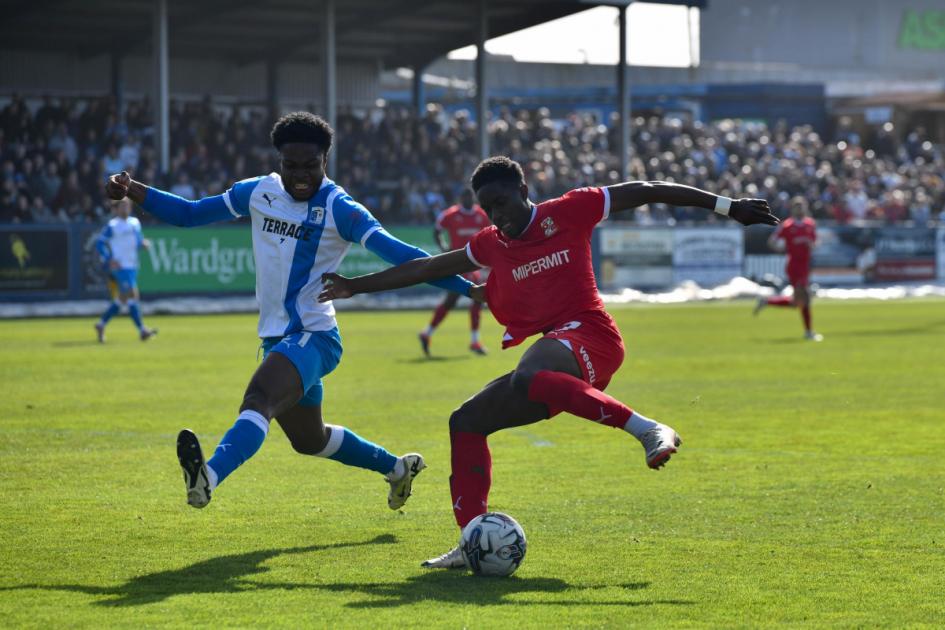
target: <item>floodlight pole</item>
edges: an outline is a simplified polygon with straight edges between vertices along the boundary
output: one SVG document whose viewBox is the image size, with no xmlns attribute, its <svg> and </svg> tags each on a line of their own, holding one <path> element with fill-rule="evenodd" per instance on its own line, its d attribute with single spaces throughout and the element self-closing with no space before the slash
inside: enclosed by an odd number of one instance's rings
<svg viewBox="0 0 945 630">
<path fill-rule="evenodd" d="M 488 37 L 488 0 L 479 0 L 479 20 L 477 37 L 476 78 L 476 91 L 477 95 L 476 110 L 478 125 L 478 146 L 480 160 L 486 159 L 489 155 L 488 118 L 488 110 L 489 104 L 486 69 L 486 55 L 485 44 Z"/>
<path fill-rule="evenodd" d="M 337 125 L 336 62 L 336 0 L 324 0 L 323 9 L 324 9 L 322 22 L 324 31 L 322 61 L 323 59 L 324 97 L 324 110 L 323 115 L 332 126 Z M 338 137 L 336 136 L 332 159 L 329 159 L 327 173 L 330 178 L 335 178 L 338 153 L 337 149 Z"/>
<path fill-rule="evenodd" d="M 619 109 L 620 141 L 619 151 L 620 159 L 620 175 L 621 181 L 628 181 L 630 177 L 631 137 L 631 117 L 629 83 L 627 57 L 627 4 L 618 7 L 619 13 L 619 60 L 617 70 L 617 78 Z"/>
<path fill-rule="evenodd" d="M 168 68 L 169 63 L 168 42 L 168 23 L 167 0 L 154 0 L 154 9 L 152 49 L 154 68 L 154 98 L 155 148 L 157 153 L 158 171 L 161 175 L 166 174 L 169 167 L 169 91 Z"/>
</svg>

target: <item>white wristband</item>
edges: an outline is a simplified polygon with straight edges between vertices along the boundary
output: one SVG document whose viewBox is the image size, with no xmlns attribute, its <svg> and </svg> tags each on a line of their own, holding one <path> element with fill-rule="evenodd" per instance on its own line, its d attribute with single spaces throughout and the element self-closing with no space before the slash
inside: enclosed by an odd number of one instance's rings
<svg viewBox="0 0 945 630">
<path fill-rule="evenodd" d="M 729 216 L 729 211 L 733 200 L 730 198 L 722 196 L 718 196 L 716 202 L 714 210 L 717 213 L 725 216 Z"/>
</svg>

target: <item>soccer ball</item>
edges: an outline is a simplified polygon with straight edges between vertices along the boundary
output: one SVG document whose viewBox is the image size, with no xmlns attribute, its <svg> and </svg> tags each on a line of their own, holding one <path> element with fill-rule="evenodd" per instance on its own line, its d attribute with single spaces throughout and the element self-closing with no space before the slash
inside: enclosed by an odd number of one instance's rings
<svg viewBox="0 0 945 630">
<path fill-rule="evenodd" d="M 509 576 L 519 567 L 526 553 L 526 538 L 522 527 L 512 517 L 502 513 L 492 512 L 480 515 L 468 523 L 462 532 L 459 544 L 466 566 L 477 575 L 496 576 Z"/>
</svg>

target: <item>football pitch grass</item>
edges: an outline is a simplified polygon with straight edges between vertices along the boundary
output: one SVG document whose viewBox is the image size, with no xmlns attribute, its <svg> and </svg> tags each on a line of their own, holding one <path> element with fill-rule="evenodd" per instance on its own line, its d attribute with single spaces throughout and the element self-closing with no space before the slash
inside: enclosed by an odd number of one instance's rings
<svg viewBox="0 0 945 630">
<path fill-rule="evenodd" d="M 468 315 L 454 311 L 434 338 L 434 361 L 421 358 L 415 333 L 428 322 L 428 312 L 339 314 L 346 349 L 340 368 L 326 379 L 325 417 L 397 452 L 420 451 L 429 463 L 402 512 L 389 511 L 381 476 L 294 452 L 276 425 L 260 452 L 221 486 L 206 510 L 187 507 L 173 443 L 180 427 L 194 428 L 209 453 L 232 422 L 257 357 L 254 316 L 150 317 L 161 335 L 142 345 L 126 316 L 110 324 L 108 345 L 95 344 L 91 320 L 0 321 L 2 346 L 0 414 L 0 627 L 50 627 L 575 627 L 941 626 L 945 611 L 945 301 L 817 303 L 813 314 L 824 343 L 802 342 L 796 311 L 769 309 L 754 320 L 749 303 L 612 308 L 627 343 L 627 359 L 608 391 L 643 413 L 672 424 L 685 439 L 681 451 L 661 472 L 647 470 L 640 445 L 625 433 L 568 416 L 493 435 L 494 483 L 490 508 L 516 516 L 528 534 L 528 556 L 514 577 L 503 579 L 422 570 L 419 561 L 449 550 L 459 536 L 450 510 L 448 415 L 489 380 L 513 367 L 524 348 L 498 351 L 499 327 L 487 317 L 483 336 L 492 354 L 479 358 L 466 351 Z"/>
</svg>

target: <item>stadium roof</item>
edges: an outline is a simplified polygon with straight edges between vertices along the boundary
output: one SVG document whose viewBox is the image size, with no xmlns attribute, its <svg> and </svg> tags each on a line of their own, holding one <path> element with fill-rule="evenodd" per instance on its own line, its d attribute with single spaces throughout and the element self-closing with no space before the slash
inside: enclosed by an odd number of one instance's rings
<svg viewBox="0 0 945 630">
<path fill-rule="evenodd" d="M 173 57 L 224 59 L 244 63 L 256 61 L 309 61 L 318 59 L 322 49 L 320 28 L 321 2 L 305 0 L 167 0 L 169 49 Z M 479 3 L 474 0 L 346 0 L 336 3 L 336 36 L 338 60 L 376 60 L 389 67 L 422 65 L 454 49 L 476 43 Z M 87 57 L 105 54 L 149 54 L 155 2 L 151 0 L 0 0 L 0 49 L 12 49 L 65 52 Z M 495 37 L 588 9 L 587 1 L 495 0 L 489 3 L 489 37 Z M 666 2 L 704 6 L 704 0 Z"/>
</svg>

